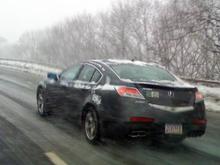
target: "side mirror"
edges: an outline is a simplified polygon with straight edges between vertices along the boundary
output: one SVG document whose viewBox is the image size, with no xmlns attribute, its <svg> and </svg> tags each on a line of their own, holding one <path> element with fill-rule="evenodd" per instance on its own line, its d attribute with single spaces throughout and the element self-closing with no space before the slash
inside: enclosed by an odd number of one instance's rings
<svg viewBox="0 0 220 165">
<path fill-rule="evenodd" d="M 57 81 L 59 78 L 58 74 L 49 72 L 47 75 L 47 78 L 50 79 Z"/>
</svg>

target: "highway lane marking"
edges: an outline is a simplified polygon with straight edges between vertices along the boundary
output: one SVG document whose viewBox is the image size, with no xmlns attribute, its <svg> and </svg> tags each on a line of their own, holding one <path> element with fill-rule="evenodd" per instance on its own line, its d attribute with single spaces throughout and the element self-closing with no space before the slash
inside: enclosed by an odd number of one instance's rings
<svg viewBox="0 0 220 165">
<path fill-rule="evenodd" d="M 67 163 L 66 163 L 57 155 L 53 152 L 48 152 L 44 154 L 56 165 L 67 165 Z"/>
</svg>

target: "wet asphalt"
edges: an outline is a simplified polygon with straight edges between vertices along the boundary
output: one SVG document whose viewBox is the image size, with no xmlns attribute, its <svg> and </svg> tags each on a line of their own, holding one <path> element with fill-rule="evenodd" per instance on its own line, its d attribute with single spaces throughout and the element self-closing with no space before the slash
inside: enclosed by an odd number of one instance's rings
<svg viewBox="0 0 220 165">
<path fill-rule="evenodd" d="M 0 165 L 41 165 L 58 164 L 81 165 L 79 164 L 103 165 L 107 164 L 112 165 L 124 165 L 170 164 L 174 165 L 179 164 L 205 164 L 220 164 L 220 113 L 211 112 L 207 112 L 208 124 L 206 134 L 200 138 L 188 138 L 181 144 L 177 146 L 170 146 L 159 144 L 153 144 L 147 140 L 143 141 L 135 140 L 118 141 L 110 139 L 104 139 L 103 142 L 96 146 L 87 143 L 82 132 L 78 126 L 62 117 L 58 114 L 53 115 L 46 118 L 42 118 L 37 114 L 36 105 L 36 88 L 39 81 L 42 77 L 28 73 L 8 69 L 0 67 Z"/>
</svg>

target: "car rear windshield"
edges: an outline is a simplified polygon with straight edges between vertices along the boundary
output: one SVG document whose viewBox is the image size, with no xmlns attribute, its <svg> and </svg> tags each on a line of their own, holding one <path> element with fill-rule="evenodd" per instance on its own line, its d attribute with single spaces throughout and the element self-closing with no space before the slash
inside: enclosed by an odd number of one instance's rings
<svg viewBox="0 0 220 165">
<path fill-rule="evenodd" d="M 139 82 L 146 81 L 176 81 L 176 78 L 168 72 L 165 70 L 156 66 L 150 65 L 144 65 L 126 64 L 118 64 L 116 65 L 111 65 L 111 66 L 116 73 L 118 74 L 121 79 L 126 79 L 134 81 L 141 81 Z"/>
</svg>

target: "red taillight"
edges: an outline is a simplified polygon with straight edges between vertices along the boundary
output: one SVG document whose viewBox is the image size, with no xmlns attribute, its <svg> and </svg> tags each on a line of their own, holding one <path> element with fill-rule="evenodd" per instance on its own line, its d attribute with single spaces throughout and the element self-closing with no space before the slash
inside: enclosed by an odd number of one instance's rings
<svg viewBox="0 0 220 165">
<path fill-rule="evenodd" d="M 194 125 L 206 125 L 207 121 L 206 119 L 193 119 L 192 122 Z"/>
<path fill-rule="evenodd" d="M 138 98 L 144 99 L 144 98 L 143 96 L 137 88 L 130 87 L 120 86 L 122 87 L 117 87 L 116 89 L 117 93 L 121 96 L 129 97 Z"/>
<path fill-rule="evenodd" d="M 138 122 L 151 123 L 155 121 L 155 119 L 146 117 L 131 117 L 130 120 L 132 122 Z"/>
<path fill-rule="evenodd" d="M 195 101 L 198 102 L 205 100 L 204 99 L 204 97 L 202 93 L 198 91 L 195 93 Z"/>
</svg>

